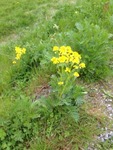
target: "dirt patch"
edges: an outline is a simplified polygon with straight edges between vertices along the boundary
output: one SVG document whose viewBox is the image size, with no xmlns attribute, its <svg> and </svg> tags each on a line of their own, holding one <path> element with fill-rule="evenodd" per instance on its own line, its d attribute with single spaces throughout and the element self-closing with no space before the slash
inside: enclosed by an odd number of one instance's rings
<svg viewBox="0 0 113 150">
<path fill-rule="evenodd" d="M 35 100 L 37 100 L 41 98 L 41 96 L 47 97 L 50 93 L 50 86 L 46 84 L 47 85 L 38 86 L 35 90 Z"/>
</svg>

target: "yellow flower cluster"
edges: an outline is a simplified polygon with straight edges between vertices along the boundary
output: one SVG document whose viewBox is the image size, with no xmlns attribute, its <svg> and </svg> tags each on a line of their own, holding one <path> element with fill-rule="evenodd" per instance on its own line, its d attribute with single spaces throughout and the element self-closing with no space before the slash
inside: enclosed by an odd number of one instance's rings
<svg viewBox="0 0 113 150">
<path fill-rule="evenodd" d="M 81 56 L 78 52 L 74 51 L 73 52 L 70 46 L 65 46 L 57 47 L 59 46 L 55 46 L 54 45 L 53 50 L 55 53 L 56 54 L 57 53 L 60 55 L 58 57 L 54 57 L 50 60 L 54 63 L 52 64 L 67 63 L 72 63 L 74 66 L 75 64 L 80 65 L 77 67 L 84 68 L 85 66 L 85 64 L 83 63 L 80 64 Z"/>
<path fill-rule="evenodd" d="M 14 65 L 16 62 L 16 60 L 20 60 L 21 56 L 26 53 L 26 49 L 25 48 L 15 47 L 15 54 L 16 52 L 15 60 L 13 62 Z"/>
<path fill-rule="evenodd" d="M 79 73 L 77 72 L 73 72 L 74 70 L 78 69 L 85 68 L 85 63 L 81 62 L 81 55 L 77 52 L 72 50 L 70 46 L 65 46 L 57 47 L 59 46 L 55 46 L 54 45 L 53 50 L 55 53 L 56 57 L 54 57 L 50 60 L 54 63 L 52 64 L 65 64 L 65 72 L 70 73 L 72 72 L 75 77 L 79 77 Z"/>
</svg>

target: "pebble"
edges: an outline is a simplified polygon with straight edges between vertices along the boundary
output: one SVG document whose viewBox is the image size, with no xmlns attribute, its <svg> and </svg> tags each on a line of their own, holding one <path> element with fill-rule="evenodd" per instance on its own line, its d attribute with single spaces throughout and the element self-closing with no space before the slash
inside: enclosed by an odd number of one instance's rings
<svg viewBox="0 0 113 150">
<path fill-rule="evenodd" d="M 113 108 L 112 107 L 108 107 L 108 111 L 113 111 Z"/>
<path fill-rule="evenodd" d="M 112 107 L 111 104 L 108 104 L 107 107 Z"/>
<path fill-rule="evenodd" d="M 113 114 L 109 114 L 110 118 Z"/>
</svg>

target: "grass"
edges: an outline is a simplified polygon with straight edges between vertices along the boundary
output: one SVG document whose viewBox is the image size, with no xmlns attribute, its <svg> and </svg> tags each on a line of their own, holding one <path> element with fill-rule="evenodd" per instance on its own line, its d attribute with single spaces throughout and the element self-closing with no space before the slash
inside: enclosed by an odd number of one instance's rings
<svg viewBox="0 0 113 150">
<path fill-rule="evenodd" d="M 53 6 L 53 3 L 50 2 L 45 4 L 45 2 L 43 1 L 30 1 L 28 6 L 26 0 L 24 1 L 20 1 L 16 2 L 14 1 L 10 1 L 8 6 L 6 8 L 6 2 L 0 2 L 1 10 L 0 9 L 1 13 L 0 19 L 1 17 L 0 32 L 0 37 L 1 45 L 0 43 L 1 48 L 0 55 L 0 60 L 2 60 L 2 64 L 0 68 L 0 74 L 3 76 L 0 78 L 1 80 L 1 90 L 6 87 L 5 85 L 10 79 L 10 74 L 12 69 L 11 68 L 10 70 L 13 57 L 13 56 L 9 55 L 14 53 L 14 47 L 17 45 L 25 45 L 23 44 L 27 42 L 26 41 L 32 42 L 33 43 L 29 45 L 31 46 L 32 44 L 34 45 L 37 40 L 36 36 L 39 36 L 38 38 L 40 38 L 40 36 L 38 35 L 42 32 L 40 29 L 40 26 L 47 16 L 49 18 L 49 14 L 50 15 L 47 8 Z M 46 13 L 47 15 L 48 16 L 43 15 Z M 45 9 L 46 5 L 48 7 Z M 39 31 L 39 34 L 36 34 L 38 33 Z M 6 82 L 6 83 L 3 82 L 7 81 Z M 9 22 L 11 23 L 6 23 Z M 22 38 L 23 40 L 20 39 Z M 34 36 L 33 34 L 34 32 Z M 2 79 L 3 77 L 3 81 Z M 3 87 L 2 85 L 3 83 Z"/>
<path fill-rule="evenodd" d="M 42 12 L 41 9 L 41 7 L 45 7 L 42 5 L 45 4 L 45 1 L 29 1 L 29 5 L 28 2 L 25 0 L 23 1 L 19 0 L 15 2 L 16 1 L 9 0 L 7 7 L 6 5 L 6 1 L 2 2 L 0 2 L 1 8 L 0 12 L 1 16 L 0 15 L 1 20 L 0 29 L 1 29 L 0 34 L 0 38 L 1 38 L 8 35 L 13 34 L 19 33 L 22 29 L 25 29 L 31 27 L 34 23 L 38 22 L 39 24 L 41 20 L 40 15 L 45 12 Z M 51 4 L 51 1 L 49 1 L 49 4 Z M 47 3 L 46 1 L 46 5 L 48 5 Z M 44 9 L 42 10 L 44 11 Z"/>
<path fill-rule="evenodd" d="M 99 135 L 99 130 L 97 128 L 98 121 L 93 117 L 89 115 L 84 113 L 84 110 L 83 112 L 83 116 L 81 111 L 81 117 L 80 122 L 75 124 L 75 123 L 70 120 L 67 120 L 65 117 L 61 119 L 61 121 L 60 126 L 58 126 L 54 129 L 53 130 L 50 137 L 46 138 L 45 139 L 46 135 L 43 135 L 42 138 L 41 143 L 42 141 L 42 145 L 40 143 L 39 145 L 40 139 L 38 139 L 34 140 L 34 145 L 33 143 L 30 149 L 32 150 L 39 149 L 41 149 L 38 147 L 42 146 L 45 146 L 47 150 L 50 149 L 61 149 L 59 148 L 66 149 L 64 148 L 73 149 L 71 150 L 77 149 L 75 150 L 82 148 L 83 146 L 85 150 L 86 149 L 88 148 L 88 145 L 91 141 L 92 136 L 95 136 L 95 133 L 98 133 Z M 43 144 L 46 143 L 48 144 Z"/>
<path fill-rule="evenodd" d="M 32 101 L 34 98 L 37 87 L 46 85 L 51 80 L 51 76 L 56 73 L 55 67 L 49 62 L 52 55 L 51 50 L 54 45 L 70 45 L 73 49 L 77 49 L 81 54 L 87 66 L 86 71 L 84 70 L 80 75 L 84 78 L 84 82 L 89 81 L 92 75 L 92 80 L 98 79 L 103 70 L 108 75 L 111 71 L 102 67 L 110 64 L 110 69 L 113 68 L 112 62 L 113 58 L 111 54 L 113 53 L 112 49 L 113 43 L 112 39 L 113 35 L 112 27 L 113 23 L 112 15 L 113 9 L 112 1 L 107 5 L 106 0 L 100 0 L 95 2 L 82 0 L 77 3 L 76 1 L 72 0 L 48 0 L 28 0 L 19 0 L 17 1 L 13 0 L 5 1 L 0 1 L 0 127 L 5 130 L 0 130 L 0 140 L 2 140 L 2 149 L 23 149 L 23 148 L 31 150 L 50 150 L 57 149 L 55 150 L 64 149 L 77 150 L 82 149 L 86 150 L 91 143 L 96 140 L 96 136 L 102 132 L 97 128 L 99 124 L 104 127 L 108 118 L 101 113 L 97 115 L 96 111 L 94 115 L 91 111 L 93 106 L 88 101 L 80 108 L 80 121 L 76 123 L 65 115 L 58 114 L 54 116 L 53 114 L 48 114 L 48 112 L 40 112 L 43 114 L 40 119 L 37 109 L 37 106 Z M 18 62 L 16 66 L 12 64 L 15 56 L 15 46 L 25 47 L 27 50 L 27 54 Z M 108 140 L 104 143 L 97 143 L 96 146 L 99 149 L 108 149 L 113 148 L 113 146 Z M 99 68 L 99 70 L 97 66 L 103 66 Z M 80 81 L 77 82 L 82 85 Z M 16 135 L 14 137 L 14 131 Z M 96 11 L 99 9 L 100 12 Z M 12 143 L 13 147 L 10 146 Z M 23 135 L 23 130 L 25 131 Z"/>
</svg>

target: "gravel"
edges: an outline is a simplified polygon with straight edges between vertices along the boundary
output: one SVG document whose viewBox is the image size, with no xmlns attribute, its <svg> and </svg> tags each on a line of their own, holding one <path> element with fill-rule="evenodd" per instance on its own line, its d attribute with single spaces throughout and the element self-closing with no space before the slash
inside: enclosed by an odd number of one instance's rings
<svg viewBox="0 0 113 150">
<path fill-rule="evenodd" d="M 101 128 L 101 126 L 99 126 L 100 130 L 102 130 L 102 134 L 98 135 L 94 143 L 90 143 L 88 148 L 86 149 L 89 150 L 98 150 L 100 149 L 96 148 L 96 144 L 100 142 L 104 143 L 104 141 L 105 143 L 108 139 L 112 145 L 113 141 L 113 93 L 112 95 L 113 91 L 112 92 L 113 88 L 112 82 L 110 83 L 106 83 L 108 84 L 104 86 L 99 86 L 101 85 L 94 86 L 93 84 L 94 89 L 89 90 L 89 94 L 88 97 L 92 102 L 92 104 L 95 103 L 93 104 L 97 103 L 102 110 L 104 114 L 108 117 L 108 123 L 107 121 L 106 126 L 105 128 Z M 110 92 L 107 92 L 109 88 Z M 108 126 L 111 125 L 110 127 Z M 106 87 L 107 86 L 107 89 Z M 106 90 L 103 90 L 104 89 Z"/>
</svg>

